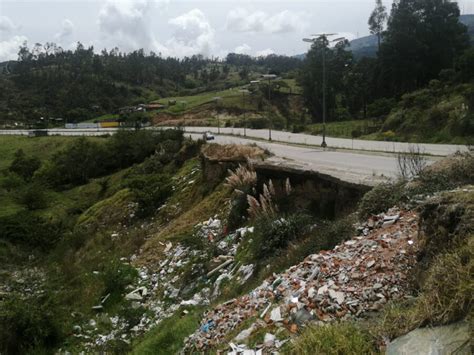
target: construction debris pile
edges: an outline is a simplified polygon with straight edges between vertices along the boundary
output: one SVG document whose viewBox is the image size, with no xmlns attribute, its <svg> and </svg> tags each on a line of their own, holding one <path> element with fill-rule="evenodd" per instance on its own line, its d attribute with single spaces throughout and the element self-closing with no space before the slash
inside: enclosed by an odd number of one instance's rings
<svg viewBox="0 0 474 355">
<path fill-rule="evenodd" d="M 146 310 L 137 324 L 130 324 L 127 320 L 117 316 L 109 316 L 103 312 L 109 295 L 105 296 L 93 309 L 98 312 L 97 317 L 88 321 L 80 326 L 76 325 L 74 331 L 74 337 L 82 339 L 86 348 L 95 349 L 112 341 L 120 341 L 129 343 L 132 338 L 144 333 L 152 327 L 173 314 L 182 306 L 188 306 L 207 305 L 220 294 L 221 282 L 226 279 L 234 279 L 238 282 L 243 283 L 253 274 L 253 265 L 239 265 L 234 259 L 239 242 L 246 233 L 254 231 L 252 227 L 245 227 L 224 235 L 221 222 L 216 216 L 194 226 L 193 238 L 201 238 L 210 244 L 215 244 L 220 255 L 209 260 L 205 251 L 190 248 L 178 243 L 174 244 L 170 242 L 162 243 L 164 256 L 160 263 L 151 268 L 142 266 L 137 269 L 139 278 L 134 284 L 128 286 L 128 290 L 124 297 L 134 309 L 141 307 Z M 191 263 L 191 270 L 196 276 L 191 282 L 182 284 L 183 269 L 189 268 Z M 97 326 L 98 321 L 109 324 L 106 332 L 100 330 Z M 131 264 L 137 256 L 132 256 L 129 261 L 126 257 L 120 260 L 125 264 Z"/>
<path fill-rule="evenodd" d="M 296 333 L 303 324 L 309 321 L 328 322 L 338 319 L 349 319 L 363 316 L 366 312 L 379 310 L 387 301 L 404 297 L 407 287 L 407 277 L 416 260 L 416 239 L 418 227 L 418 219 L 415 213 L 392 210 L 385 214 L 374 216 L 359 228 L 361 234 L 337 246 L 332 250 L 308 256 L 303 262 L 278 275 L 274 274 L 249 294 L 222 304 L 206 313 L 198 330 L 186 339 L 183 352 L 205 351 L 216 346 L 228 343 L 232 353 L 238 353 L 246 349 L 244 344 L 234 344 L 242 342 L 256 329 L 263 327 L 273 330 L 284 328 L 291 333 Z M 259 350 L 273 351 L 283 344 L 270 332 L 264 337 L 268 340 L 259 346 Z M 228 338 L 230 332 L 237 330 L 242 323 L 250 319 L 255 319 L 254 325 L 243 331 L 232 341 Z"/>
</svg>

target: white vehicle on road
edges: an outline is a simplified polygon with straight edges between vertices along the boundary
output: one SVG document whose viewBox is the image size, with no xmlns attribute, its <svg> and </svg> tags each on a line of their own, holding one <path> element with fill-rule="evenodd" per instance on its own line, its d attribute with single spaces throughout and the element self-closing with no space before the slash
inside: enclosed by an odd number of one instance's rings
<svg viewBox="0 0 474 355">
<path fill-rule="evenodd" d="M 209 131 L 208 131 L 203 134 L 203 138 L 205 141 L 214 140 L 215 138 L 215 136 Z"/>
</svg>

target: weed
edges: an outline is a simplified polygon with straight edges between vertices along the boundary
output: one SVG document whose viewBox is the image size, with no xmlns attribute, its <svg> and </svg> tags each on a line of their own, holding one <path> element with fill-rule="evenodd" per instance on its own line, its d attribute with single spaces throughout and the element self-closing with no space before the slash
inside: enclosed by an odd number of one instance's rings
<svg viewBox="0 0 474 355">
<path fill-rule="evenodd" d="M 359 218 L 364 219 L 373 214 L 377 214 L 390 208 L 402 201 L 404 197 L 403 186 L 404 188 L 403 182 L 396 182 L 394 183 L 381 183 L 365 194 L 359 202 L 358 211 Z"/>
<path fill-rule="evenodd" d="M 342 355 L 377 354 L 378 352 L 370 335 L 365 331 L 352 323 L 347 323 L 341 322 L 327 325 L 315 326 L 311 326 L 304 330 L 300 336 L 291 347 L 287 345 L 285 353 L 294 355 L 313 354 Z"/>
<path fill-rule="evenodd" d="M 408 180 L 414 177 L 419 176 L 428 163 L 422 152 L 419 146 L 410 145 L 408 151 L 404 152 L 398 153 L 397 157 L 398 169 L 401 180 Z"/>
<path fill-rule="evenodd" d="M 55 306 L 49 301 L 48 297 L 43 297 L 32 299 L 23 299 L 17 296 L 11 297 L 0 303 L 0 352 L 9 354 L 37 353 L 48 349 L 51 351 L 60 341 L 64 335 L 60 324 Z"/>
</svg>

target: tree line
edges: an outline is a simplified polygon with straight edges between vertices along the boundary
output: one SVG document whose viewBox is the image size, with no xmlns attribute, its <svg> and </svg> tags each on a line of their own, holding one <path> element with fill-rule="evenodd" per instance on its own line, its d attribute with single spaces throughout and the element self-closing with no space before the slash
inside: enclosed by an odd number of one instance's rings
<svg viewBox="0 0 474 355">
<path fill-rule="evenodd" d="M 370 32 L 378 37 L 378 49 L 376 58 L 365 57 L 357 61 L 348 49 L 349 41 L 341 41 L 331 48 L 328 41 L 315 41 L 308 53 L 303 66 L 299 80 L 302 86 L 306 103 L 316 121 L 320 121 L 322 114 L 322 54 L 325 50 L 327 71 L 327 103 L 329 115 L 332 119 L 341 120 L 352 118 L 372 117 L 388 113 L 395 102 L 404 94 L 427 86 L 431 80 L 447 78 L 460 82 L 469 82 L 473 80 L 474 50 L 470 45 L 466 26 L 459 22 L 460 11 L 456 2 L 441 0 L 402 0 L 394 2 L 389 15 L 381 1 L 377 0 L 375 8 L 368 20 Z"/>
<path fill-rule="evenodd" d="M 251 70 L 256 69 L 265 72 L 285 72 L 298 68 L 302 61 L 284 56 L 272 55 L 257 58 L 231 53 L 225 59 L 213 58 L 206 58 L 199 54 L 184 58 L 162 57 L 153 52 L 147 53 L 142 49 L 127 53 L 121 52 L 117 47 L 109 51 L 105 49 L 98 53 L 91 47 L 86 48 L 79 42 L 74 50 L 65 50 L 55 43 L 35 44 L 31 49 L 26 42 L 19 49 L 18 60 L 10 66 L 12 74 L 0 76 L 0 81 L 5 90 L 0 91 L 0 121 L 20 121 L 36 120 L 42 117 L 59 117 L 74 121 L 84 120 L 115 111 L 122 106 L 133 105 L 168 96 L 186 95 L 211 89 L 223 89 L 228 87 L 226 82 L 231 71 L 237 71 L 239 80 L 246 81 Z"/>
</svg>

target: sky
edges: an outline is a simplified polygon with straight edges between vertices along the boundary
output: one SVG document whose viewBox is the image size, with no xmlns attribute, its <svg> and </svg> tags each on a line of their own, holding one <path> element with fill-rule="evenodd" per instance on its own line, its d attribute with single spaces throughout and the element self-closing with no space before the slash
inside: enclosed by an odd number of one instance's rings
<svg viewBox="0 0 474 355">
<path fill-rule="evenodd" d="M 325 32 L 335 32 L 351 40 L 369 34 L 367 20 L 376 0 L 238 0 L 47 0 L 0 0 L 0 61 L 16 59 L 19 46 L 26 40 L 30 48 L 36 43 L 54 42 L 66 49 L 74 49 L 79 41 L 87 47 L 94 46 L 95 52 L 116 47 L 127 52 L 142 48 L 147 52 L 152 51 L 163 56 L 183 57 L 198 54 L 210 57 L 224 57 L 231 52 L 260 56 L 272 53 L 291 55 L 307 52 L 308 44 L 301 40 L 311 34 Z M 474 0 L 459 0 L 459 5 L 463 13 L 474 13 Z M 389 10 L 393 1 L 383 0 Z"/>
</svg>

